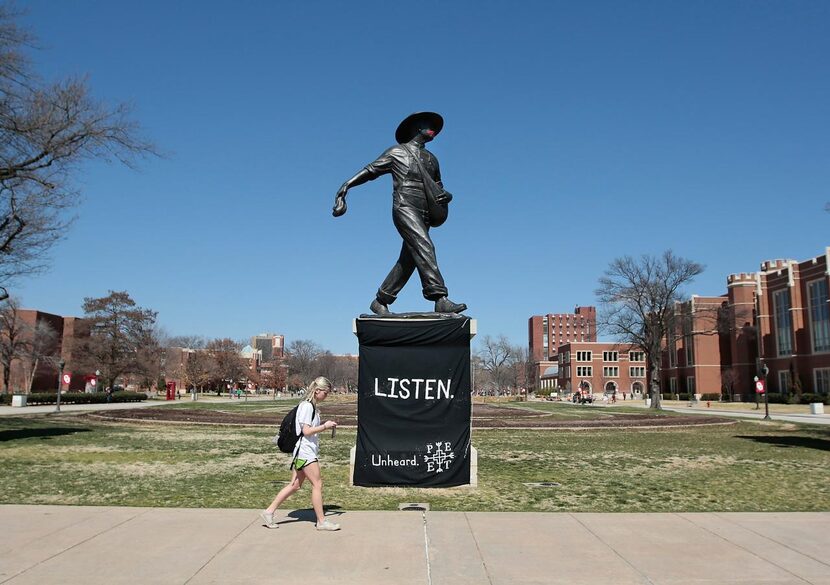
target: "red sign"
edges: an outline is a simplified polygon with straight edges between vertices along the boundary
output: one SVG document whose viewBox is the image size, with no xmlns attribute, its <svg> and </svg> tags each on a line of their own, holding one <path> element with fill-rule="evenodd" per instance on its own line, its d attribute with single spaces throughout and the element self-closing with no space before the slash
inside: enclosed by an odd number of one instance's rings
<svg viewBox="0 0 830 585">
<path fill-rule="evenodd" d="M 69 385 L 71 381 L 71 373 L 64 373 L 62 377 L 62 381 L 64 385 Z"/>
<path fill-rule="evenodd" d="M 755 382 L 756 393 L 760 394 L 764 394 L 765 392 L 765 381 L 763 380 L 759 380 Z"/>
</svg>

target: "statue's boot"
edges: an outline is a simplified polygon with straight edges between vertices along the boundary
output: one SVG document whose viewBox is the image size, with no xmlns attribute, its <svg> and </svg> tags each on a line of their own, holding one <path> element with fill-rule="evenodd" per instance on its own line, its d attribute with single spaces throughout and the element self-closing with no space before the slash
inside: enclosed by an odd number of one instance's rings
<svg viewBox="0 0 830 585">
<path fill-rule="evenodd" d="M 440 313 L 460 313 L 467 310 L 467 305 L 462 303 L 455 303 L 451 301 L 446 297 L 442 297 L 435 301 L 435 312 Z"/>
<path fill-rule="evenodd" d="M 376 299 L 371 302 L 370 309 L 375 315 L 387 315 L 390 313 L 387 306 Z"/>
</svg>

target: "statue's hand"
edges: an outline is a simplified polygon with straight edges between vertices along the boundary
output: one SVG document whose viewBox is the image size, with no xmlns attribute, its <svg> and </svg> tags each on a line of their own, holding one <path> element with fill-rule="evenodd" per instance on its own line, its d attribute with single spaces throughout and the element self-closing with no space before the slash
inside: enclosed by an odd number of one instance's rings
<svg viewBox="0 0 830 585">
<path fill-rule="evenodd" d="M 346 213 L 347 209 L 345 198 L 345 190 L 342 189 L 338 192 L 335 199 L 335 203 L 331 214 L 335 217 L 339 217 Z"/>
<path fill-rule="evenodd" d="M 453 198 L 452 194 L 447 191 L 443 191 L 436 199 L 437 203 L 442 204 L 449 203 Z"/>
</svg>

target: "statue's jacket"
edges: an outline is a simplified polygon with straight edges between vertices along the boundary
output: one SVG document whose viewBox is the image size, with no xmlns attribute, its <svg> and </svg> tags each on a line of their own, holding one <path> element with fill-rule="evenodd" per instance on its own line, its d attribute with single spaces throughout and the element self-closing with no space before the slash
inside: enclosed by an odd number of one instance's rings
<svg viewBox="0 0 830 585">
<path fill-rule="evenodd" d="M 365 167 L 373 180 L 385 174 L 391 174 L 393 185 L 393 200 L 395 204 L 406 203 L 426 210 L 426 198 L 423 181 L 417 163 L 414 159 L 417 153 L 425 169 L 436 183 L 441 184 L 440 168 L 437 158 L 430 152 L 414 141 L 407 144 L 399 144 L 391 147 L 385 151 L 374 161 Z"/>
</svg>

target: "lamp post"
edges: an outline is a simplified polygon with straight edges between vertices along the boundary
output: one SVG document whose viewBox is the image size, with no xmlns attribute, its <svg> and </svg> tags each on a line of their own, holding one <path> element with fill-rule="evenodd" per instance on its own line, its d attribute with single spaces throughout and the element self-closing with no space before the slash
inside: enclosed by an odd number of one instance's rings
<svg viewBox="0 0 830 585">
<path fill-rule="evenodd" d="M 769 369 L 763 361 L 762 364 L 761 371 L 762 379 L 764 382 L 764 395 L 765 411 L 765 415 L 763 420 L 771 420 L 769 413 L 769 398 L 768 400 L 769 390 L 766 381 L 769 373 Z"/>
<path fill-rule="evenodd" d="M 61 388 L 63 381 L 63 373 L 66 363 L 64 359 L 60 359 L 58 364 L 59 368 L 59 374 L 57 391 L 56 406 L 55 413 L 60 413 L 60 408 Z"/>
</svg>

